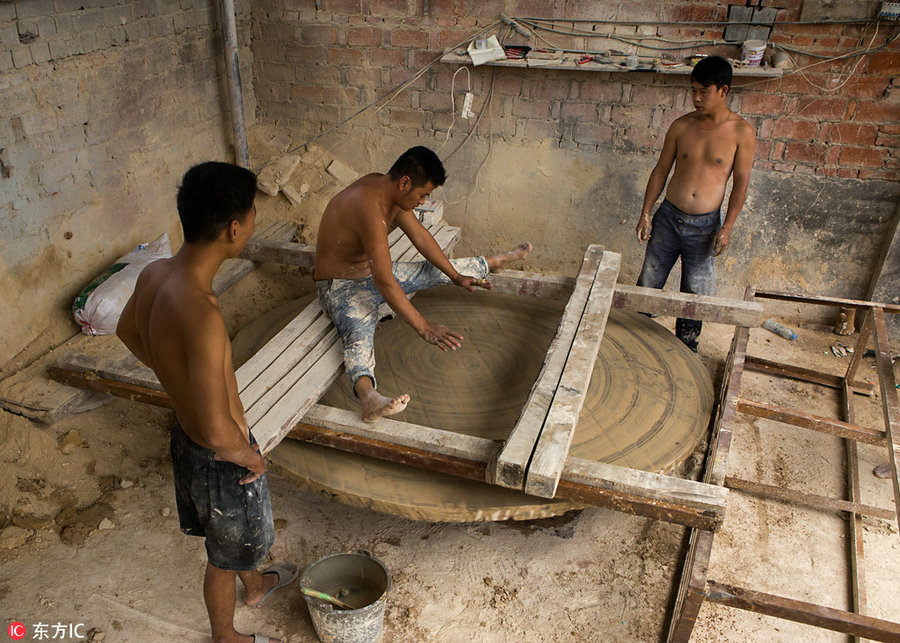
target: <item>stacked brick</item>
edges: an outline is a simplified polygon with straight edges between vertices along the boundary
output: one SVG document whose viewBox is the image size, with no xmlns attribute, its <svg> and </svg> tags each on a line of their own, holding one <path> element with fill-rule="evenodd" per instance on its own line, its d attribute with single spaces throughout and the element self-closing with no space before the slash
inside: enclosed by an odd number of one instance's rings
<svg viewBox="0 0 900 643">
<path fill-rule="evenodd" d="M 256 77 L 262 117 L 316 133 L 333 126 L 440 56 L 444 49 L 466 41 L 501 15 L 641 21 L 654 24 L 596 26 L 596 30 L 631 39 L 651 35 L 674 39 L 721 40 L 729 3 L 702 1 L 624 2 L 571 0 L 502 2 L 498 0 L 431 0 L 427 17 L 422 1 L 336 0 L 298 3 L 285 0 L 259 0 L 254 3 Z M 848 178 L 900 181 L 900 79 L 900 40 L 875 54 L 820 64 L 775 80 L 736 79 L 730 104 L 755 125 L 759 140 L 756 167 L 777 172 L 796 172 Z M 614 73 L 480 67 L 472 70 L 473 90 L 482 100 L 493 86 L 490 127 L 480 127 L 478 135 L 492 134 L 522 145 L 541 144 L 567 149 L 604 149 L 656 155 L 669 122 L 691 108 L 686 91 L 687 77 L 639 73 Z M 428 137 L 447 132 L 452 120 L 450 90 L 454 66 L 437 63 L 373 117 L 370 111 L 346 126 L 346 131 L 371 129 L 373 123 L 397 133 Z M 800 20 L 802 0 L 778 1 L 779 12 L 770 42 L 832 58 L 884 41 L 894 28 L 882 25 L 877 35 L 873 24 L 790 24 Z M 590 38 L 544 34 L 555 45 L 575 49 L 606 48 L 609 42 L 627 52 L 628 45 Z M 677 58 L 695 52 L 741 57 L 738 45 L 671 51 Z M 821 62 L 818 58 L 792 54 L 800 67 Z M 454 83 L 457 93 L 467 80 L 461 73 Z M 525 42 L 515 34 L 509 42 Z"/>
</svg>

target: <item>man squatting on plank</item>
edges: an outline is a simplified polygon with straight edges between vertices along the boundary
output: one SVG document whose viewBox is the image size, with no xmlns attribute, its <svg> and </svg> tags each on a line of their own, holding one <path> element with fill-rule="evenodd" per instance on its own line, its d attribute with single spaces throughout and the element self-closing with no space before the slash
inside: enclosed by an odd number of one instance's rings
<svg viewBox="0 0 900 643">
<path fill-rule="evenodd" d="M 473 292 L 476 287 L 492 289 L 486 276 L 525 256 L 531 251 L 531 244 L 525 242 L 508 252 L 487 257 L 483 256 L 449 260 L 431 235 L 418 220 L 412 210 L 423 203 L 433 190 L 444 183 L 446 176 L 443 165 L 435 153 L 426 147 L 418 146 L 409 149 L 398 158 L 387 174 L 371 173 L 360 178 L 335 196 L 326 207 L 319 228 L 315 264 L 315 278 L 321 305 L 336 326 L 343 342 L 345 367 L 362 406 L 362 419 L 368 422 L 403 411 L 411 398 L 407 393 L 391 398 L 381 394 L 376 390 L 374 344 L 379 304 L 385 302 L 426 341 L 445 351 L 458 349 L 463 336 L 442 325 L 429 322 L 415 308 L 405 294 L 451 283 Z M 426 261 L 391 262 L 388 234 L 391 224 L 399 226 Z"/>
<path fill-rule="evenodd" d="M 649 239 L 642 269 L 637 285 L 655 288 L 663 287 L 678 256 L 682 258 L 680 291 L 703 295 L 714 295 L 714 257 L 722 253 L 729 244 L 731 231 L 744 204 L 755 151 L 755 134 L 749 123 L 727 107 L 727 96 L 732 80 L 732 69 L 727 60 L 714 55 L 698 62 L 691 75 L 691 97 L 695 111 L 680 117 L 669 127 L 658 161 L 649 178 L 636 231 L 639 243 Z M 677 319 L 675 332 L 677 337 L 695 353 L 702 325 L 699 320 Z M 728 179 L 732 174 L 733 183 L 724 221 L 720 226 L 720 210 Z M 666 197 L 654 214 L 651 228 L 650 211 L 663 190 L 674 162 L 674 172 L 666 190 Z"/>
<path fill-rule="evenodd" d="M 254 231 L 256 178 L 249 170 L 225 163 L 209 162 L 195 166 L 186 173 L 178 192 L 177 205 L 184 233 L 184 244 L 174 257 L 153 262 L 142 271 L 118 322 L 117 335 L 142 362 L 152 368 L 172 402 L 177 418 L 171 434 L 171 449 L 177 506 L 182 532 L 204 537 L 208 558 L 203 589 L 214 641 L 269 641 L 268 637 L 238 634 L 233 625 L 236 574 L 243 582 L 245 604 L 259 607 L 275 590 L 297 578 L 297 567 L 289 564 L 274 565 L 261 574 L 257 569 L 267 556 L 275 536 L 263 457 L 249 430 L 238 393 L 232 362 L 232 348 L 211 282 L 223 260 L 238 255 Z"/>
</svg>

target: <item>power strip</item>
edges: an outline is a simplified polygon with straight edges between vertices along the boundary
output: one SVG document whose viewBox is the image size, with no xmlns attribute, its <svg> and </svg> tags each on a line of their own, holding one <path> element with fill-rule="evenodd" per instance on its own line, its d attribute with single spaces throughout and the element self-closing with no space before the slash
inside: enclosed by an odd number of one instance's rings
<svg viewBox="0 0 900 643">
<path fill-rule="evenodd" d="M 879 18 L 891 20 L 900 20 L 900 2 L 883 2 L 880 9 Z"/>
</svg>

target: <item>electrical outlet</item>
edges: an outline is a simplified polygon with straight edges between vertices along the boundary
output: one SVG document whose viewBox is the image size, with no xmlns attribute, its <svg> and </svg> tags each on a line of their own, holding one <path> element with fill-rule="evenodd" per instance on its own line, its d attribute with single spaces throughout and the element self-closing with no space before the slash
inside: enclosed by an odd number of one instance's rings
<svg viewBox="0 0 900 643">
<path fill-rule="evenodd" d="M 879 17 L 883 19 L 894 20 L 900 19 L 900 2 L 883 2 L 881 6 Z"/>
<path fill-rule="evenodd" d="M 473 102 L 473 92 L 466 92 L 462 109 L 461 116 L 464 120 L 472 117 L 475 115 L 471 110 Z"/>
</svg>

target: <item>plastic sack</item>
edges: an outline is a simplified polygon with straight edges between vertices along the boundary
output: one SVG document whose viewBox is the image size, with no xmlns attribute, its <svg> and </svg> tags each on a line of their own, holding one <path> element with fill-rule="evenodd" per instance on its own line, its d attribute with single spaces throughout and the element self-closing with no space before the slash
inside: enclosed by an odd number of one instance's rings
<svg viewBox="0 0 900 643">
<path fill-rule="evenodd" d="M 133 292 L 138 276 L 145 266 L 156 260 L 172 256 L 168 234 L 164 233 L 151 243 L 138 245 L 135 249 L 121 257 L 80 292 L 72 305 L 72 314 L 81 327 L 83 333 L 89 335 L 103 335 L 114 334 L 121 312 Z"/>
</svg>

